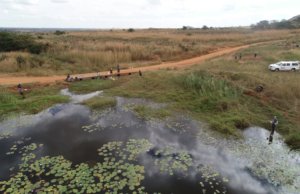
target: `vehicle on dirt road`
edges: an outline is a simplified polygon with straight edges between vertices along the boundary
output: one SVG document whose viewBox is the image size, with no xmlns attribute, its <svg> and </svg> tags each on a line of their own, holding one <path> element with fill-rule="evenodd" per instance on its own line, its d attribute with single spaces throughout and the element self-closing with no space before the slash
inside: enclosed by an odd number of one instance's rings
<svg viewBox="0 0 300 194">
<path fill-rule="evenodd" d="M 299 61 L 281 61 L 279 62 L 274 64 L 270 64 L 269 66 L 269 70 L 274 71 L 296 71 L 300 69 L 300 65 Z"/>
</svg>

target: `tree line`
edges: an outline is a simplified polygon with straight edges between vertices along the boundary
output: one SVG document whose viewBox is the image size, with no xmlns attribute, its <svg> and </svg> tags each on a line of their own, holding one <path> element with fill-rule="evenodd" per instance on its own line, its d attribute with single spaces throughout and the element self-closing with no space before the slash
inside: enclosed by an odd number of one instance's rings
<svg viewBox="0 0 300 194">
<path fill-rule="evenodd" d="M 273 21 L 263 20 L 259 22 L 250 26 L 254 29 L 294 29 L 298 28 L 294 23 L 288 20 L 277 21 Z"/>
</svg>

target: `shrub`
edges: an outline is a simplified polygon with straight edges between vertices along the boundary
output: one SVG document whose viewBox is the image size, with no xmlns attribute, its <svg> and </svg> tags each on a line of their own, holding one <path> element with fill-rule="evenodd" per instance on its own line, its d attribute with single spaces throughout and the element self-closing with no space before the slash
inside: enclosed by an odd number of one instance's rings
<svg viewBox="0 0 300 194">
<path fill-rule="evenodd" d="M 36 56 L 31 57 L 29 63 L 30 61 L 30 68 L 42 67 L 45 62 L 43 59 L 36 55 Z"/>
<path fill-rule="evenodd" d="M 133 32 L 136 31 L 132 28 L 129 28 L 128 31 L 129 32 Z"/>
<path fill-rule="evenodd" d="M 0 62 L 6 59 L 8 57 L 4 54 L 0 54 Z"/>
<path fill-rule="evenodd" d="M 39 54 L 43 51 L 45 50 L 46 46 L 41 44 L 33 44 L 28 47 L 28 51 L 33 54 Z"/>
<path fill-rule="evenodd" d="M 27 63 L 26 62 L 26 59 L 25 58 L 21 56 L 17 56 L 16 60 L 18 65 L 23 64 Z"/>
<path fill-rule="evenodd" d="M 65 31 L 56 30 L 54 33 L 56 35 L 62 35 L 66 33 Z"/>
</svg>

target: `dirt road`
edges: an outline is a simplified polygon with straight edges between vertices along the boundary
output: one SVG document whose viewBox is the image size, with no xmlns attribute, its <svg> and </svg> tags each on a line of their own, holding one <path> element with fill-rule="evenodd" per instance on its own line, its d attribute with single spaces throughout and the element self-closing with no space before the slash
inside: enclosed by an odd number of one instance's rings
<svg viewBox="0 0 300 194">
<path fill-rule="evenodd" d="M 130 72 L 134 73 L 139 71 L 140 69 L 142 72 L 170 68 L 184 68 L 193 65 L 198 64 L 206 60 L 227 54 L 246 48 L 250 46 L 255 45 L 253 44 L 251 45 L 247 45 L 229 48 L 221 49 L 217 51 L 208 54 L 193 58 L 175 62 L 168 62 L 157 65 L 141 67 L 134 68 L 121 70 L 122 73 L 130 73 Z M 9 85 L 21 83 L 31 83 L 35 82 L 42 83 L 49 83 L 58 81 L 62 81 L 67 77 L 65 76 L 59 76 L 37 77 L 13 77 L 5 75 L 0 75 L 0 85 Z M 72 75 L 72 78 L 76 76 L 81 78 L 88 77 L 96 76 L 98 74 L 94 73 L 85 73 L 87 74 L 82 74 Z M 104 72 L 100 72 L 100 75 L 107 75 L 108 71 Z"/>
</svg>

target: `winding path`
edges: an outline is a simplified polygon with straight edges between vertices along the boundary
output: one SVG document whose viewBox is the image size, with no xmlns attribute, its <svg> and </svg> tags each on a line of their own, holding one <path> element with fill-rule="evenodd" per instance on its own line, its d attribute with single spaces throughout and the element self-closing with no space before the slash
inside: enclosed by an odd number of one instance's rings
<svg viewBox="0 0 300 194">
<path fill-rule="evenodd" d="M 252 44 L 234 47 L 221 49 L 214 52 L 189 59 L 179 61 L 175 62 L 170 62 L 162 63 L 158 65 L 139 67 L 128 69 L 123 69 L 122 68 L 121 73 L 135 73 L 141 70 L 142 72 L 146 71 L 150 71 L 169 68 L 184 68 L 193 65 L 198 64 L 206 60 L 220 56 L 238 51 L 238 50 L 247 48 L 254 45 L 261 44 L 259 43 L 254 43 L 256 44 Z M 35 82 L 40 83 L 49 83 L 58 81 L 62 81 L 67 77 L 65 76 L 55 76 L 33 77 L 21 77 L 23 76 L 14 77 L 7 75 L 0 75 L 0 85 L 9 85 L 21 83 L 31 83 Z M 85 73 L 87 74 L 82 74 L 72 75 L 72 77 L 76 77 L 75 76 L 83 78 L 88 77 L 96 76 L 98 74 L 94 73 Z M 108 71 L 104 71 L 106 72 L 100 72 L 100 75 L 107 75 Z"/>
</svg>

